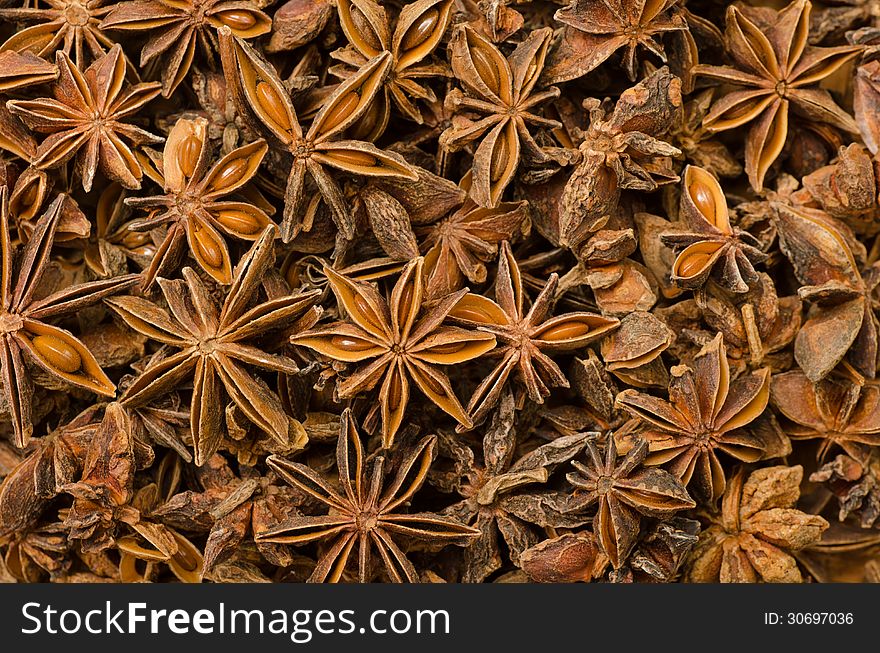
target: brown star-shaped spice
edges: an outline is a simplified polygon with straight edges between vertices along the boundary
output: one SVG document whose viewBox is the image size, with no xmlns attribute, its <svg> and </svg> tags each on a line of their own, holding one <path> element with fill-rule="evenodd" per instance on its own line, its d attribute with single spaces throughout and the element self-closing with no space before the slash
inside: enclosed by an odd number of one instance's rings
<svg viewBox="0 0 880 653">
<path fill-rule="evenodd" d="M 609 433 L 606 442 L 604 460 L 593 438 L 585 444 L 589 456 L 586 463 L 572 462 L 577 472 L 568 474 L 566 478 L 577 489 L 570 499 L 569 510 L 582 511 L 596 505 L 596 512 L 593 522 L 593 530 L 602 548 L 616 569 L 623 565 L 636 543 L 640 528 L 641 516 L 670 516 L 678 511 L 690 509 L 697 506 L 678 479 L 665 470 L 641 467 L 648 454 L 648 442 L 641 438 L 619 462 L 614 435 Z"/>
<path fill-rule="evenodd" d="M 750 284 L 757 283 L 758 277 L 754 265 L 766 259 L 766 255 L 759 249 L 760 242 L 747 232 L 732 225 L 726 199 L 717 179 L 705 169 L 690 165 L 685 168 L 680 201 L 679 218 L 684 222 L 684 230 L 660 235 L 664 244 L 680 249 L 672 267 L 671 280 L 681 287 L 692 289 L 701 287 L 714 270 L 717 283 L 736 294 L 748 292 Z"/>
<path fill-rule="evenodd" d="M 107 176 L 128 188 L 139 189 L 143 169 L 125 140 L 133 146 L 161 142 L 161 138 L 122 120 L 136 113 L 159 93 L 159 84 L 143 83 L 132 86 L 125 84 L 126 63 L 118 44 L 83 71 L 73 64 L 64 52 L 58 51 L 55 55 L 60 77 L 51 88 L 55 97 L 32 100 L 10 100 L 6 106 L 34 131 L 49 134 L 39 146 L 32 164 L 41 169 L 56 168 L 76 156 L 75 169 L 85 191 L 90 191 L 98 168 Z"/>
<path fill-rule="evenodd" d="M 55 230 L 60 219 L 62 205 L 66 196 L 60 194 L 37 222 L 31 238 L 17 257 L 9 236 L 6 186 L 0 188 L 0 265 L 2 269 L 2 282 L 0 286 L 0 359 L 3 388 L 13 427 L 15 446 L 24 447 L 32 436 L 31 403 L 33 384 L 25 359 L 33 363 L 60 380 L 105 396 L 114 396 L 115 388 L 90 351 L 70 332 L 48 322 L 74 313 L 134 284 L 137 275 L 125 275 L 111 279 L 70 286 L 38 300 L 35 294 L 48 264 Z"/>
<path fill-rule="evenodd" d="M 191 268 L 182 269 L 184 280 L 158 279 L 171 313 L 144 298 L 132 296 L 116 298 L 107 302 L 131 328 L 180 351 L 149 366 L 125 391 L 120 400 L 125 407 L 144 405 L 175 389 L 188 378 L 193 380 L 193 390 L 190 417 L 196 465 L 203 465 L 220 446 L 223 436 L 221 387 L 251 422 L 280 442 L 304 440 L 305 434 L 300 424 L 286 414 L 276 393 L 250 371 L 251 367 L 292 374 L 298 371 L 296 363 L 285 355 L 268 353 L 248 341 L 280 328 L 307 328 L 317 319 L 318 311 L 312 308 L 320 292 L 315 291 L 283 296 L 250 306 L 259 288 L 264 275 L 274 262 L 273 240 L 277 230 L 270 224 L 237 266 L 232 284 L 222 306 L 218 308 L 207 287 Z"/>
<path fill-rule="evenodd" d="M 785 424 L 785 432 L 795 439 L 818 439 L 822 441 L 818 454 L 820 460 L 824 460 L 829 450 L 838 445 L 850 456 L 863 463 L 868 460 L 871 448 L 880 445 L 880 388 L 873 382 L 868 383 L 836 374 L 829 375 L 814 384 L 803 372 L 796 370 L 773 376 L 771 384 L 772 402 L 789 423 Z"/>
<path fill-rule="evenodd" d="M 162 82 L 162 94 L 168 98 L 188 74 L 198 45 L 212 60 L 218 48 L 217 30 L 224 27 L 240 38 L 253 38 L 271 31 L 271 17 L 259 10 L 260 4 L 247 0 L 184 0 L 177 2 L 164 2 L 160 0 L 131 0 L 116 3 L 100 25 L 101 29 L 121 30 L 127 32 L 146 33 L 147 41 L 141 52 L 140 66 L 158 68 Z"/>
<path fill-rule="evenodd" d="M 496 302 L 481 295 L 470 293 L 461 298 L 448 315 L 455 321 L 495 336 L 500 343 L 498 350 L 500 359 L 493 370 L 475 391 L 468 406 L 468 410 L 475 424 L 479 423 L 496 404 L 513 370 L 517 369 L 530 399 L 541 404 L 550 393 L 549 387 L 569 387 L 568 381 L 561 369 L 545 352 L 575 351 L 604 336 L 619 325 L 619 320 L 587 312 L 575 312 L 549 317 L 553 305 L 558 284 L 558 274 L 552 273 L 527 313 L 524 306 L 525 297 L 520 269 L 508 242 L 503 241 L 495 287 Z"/>
<path fill-rule="evenodd" d="M 741 88 L 730 91 L 717 99 L 703 122 L 710 131 L 717 132 L 751 125 L 745 146 L 745 168 L 752 186 L 757 191 L 762 190 L 767 171 L 781 153 L 787 139 L 791 107 L 811 121 L 830 124 L 854 134 L 858 133 L 856 121 L 835 103 L 828 91 L 818 88 L 817 84 L 860 53 L 859 46 L 817 47 L 809 45 L 811 3 L 807 0 L 796 0 L 778 12 L 768 7 L 728 6 L 726 19 L 725 48 L 734 66 L 698 65 L 695 73 Z"/>
<path fill-rule="evenodd" d="M 474 423 L 459 402 L 447 376 L 438 366 L 460 364 L 483 355 L 496 345 L 495 337 L 491 333 L 441 325 L 466 290 L 452 294 L 424 307 L 424 259 L 420 257 L 405 266 L 387 301 L 369 284 L 356 282 L 328 268 L 324 270 L 339 305 L 345 309 L 349 319 L 291 336 L 291 342 L 311 348 L 335 360 L 350 363 L 366 363 L 338 383 L 336 393 L 340 399 L 349 398 L 370 390 L 382 381 L 379 397 L 382 420 L 383 446 L 390 447 L 405 415 L 410 393 L 410 379 L 435 404 L 468 428 Z"/>
<path fill-rule="evenodd" d="M 458 149 L 479 139 L 480 143 L 474 152 L 471 197 L 479 206 L 496 207 L 505 189 L 513 179 L 522 160 L 543 161 L 546 156 L 529 131 L 527 124 L 550 128 L 560 127 L 559 122 L 538 115 L 532 111 L 541 104 L 559 96 L 560 90 L 554 87 L 536 91 L 553 32 L 548 28 L 533 31 L 521 42 L 509 57 L 505 58 L 497 47 L 475 30 L 466 25 L 456 29 L 450 44 L 451 62 L 454 73 L 467 91 L 452 90 L 445 103 L 456 108 L 457 113 L 472 113 L 479 117 L 473 120 L 464 116 L 441 134 L 439 144 L 445 148 Z"/>
<path fill-rule="evenodd" d="M 663 464 L 699 496 L 714 501 L 725 491 L 725 473 L 717 454 L 719 450 L 739 460 L 753 463 L 764 456 L 762 440 L 743 428 L 763 414 L 769 399 L 769 369 L 764 368 L 731 381 L 723 338 L 720 333 L 696 355 L 691 366 L 683 365 L 672 367 L 668 401 L 630 389 L 624 390 L 618 395 L 615 403 L 643 422 L 645 429 L 640 434 L 648 441 L 649 451 L 646 461 L 649 465 Z"/>
<path fill-rule="evenodd" d="M 221 57 L 228 86 L 240 110 L 250 116 L 255 116 L 259 127 L 270 134 L 293 158 L 284 197 L 284 211 L 281 226 L 281 238 L 287 243 L 303 229 L 301 209 L 305 199 L 304 188 L 307 174 L 313 179 L 337 226 L 347 240 L 355 237 L 356 225 L 341 189 L 327 169 L 336 169 L 351 174 L 372 177 L 386 177 L 416 180 L 417 176 L 413 168 L 398 154 L 381 150 L 370 143 L 358 140 L 342 140 L 343 133 L 369 110 L 389 71 L 392 62 L 390 53 L 384 52 L 371 59 L 340 85 L 326 98 L 308 130 L 303 132 L 289 94 L 272 66 L 247 44 L 225 28 L 220 30 Z"/>
<path fill-rule="evenodd" d="M 346 77 L 384 50 L 392 53 L 392 65 L 382 91 L 377 94 L 369 110 L 352 129 L 355 137 L 374 142 L 385 131 L 390 115 L 392 102 L 406 118 L 420 124 L 424 121 L 416 100 L 435 102 L 437 98 L 431 88 L 419 81 L 448 74 L 448 67 L 430 62 L 423 63 L 439 45 L 451 20 L 454 2 L 450 0 L 420 0 L 401 7 L 393 32 L 386 9 L 373 0 L 340 0 L 336 3 L 341 27 L 351 45 L 330 54 L 348 66 L 342 70 L 330 69 L 335 74 Z"/>
<path fill-rule="evenodd" d="M 14 33 L 1 45 L 0 49 L 22 52 L 33 52 L 42 57 L 50 57 L 60 49 L 73 58 L 77 66 L 84 67 L 89 61 L 104 55 L 115 42 L 102 32 L 99 23 L 111 8 L 104 6 L 107 0 L 50 0 L 47 7 L 0 8 L 0 18 L 13 22 L 38 23 Z"/>
<path fill-rule="evenodd" d="M 687 577 L 690 582 L 788 582 L 803 582 L 803 577 L 791 553 L 818 541 L 829 525 L 825 518 L 807 514 L 794 507 L 799 497 L 803 470 L 801 466 L 776 466 L 756 470 L 747 476 L 745 469 L 740 468 L 724 492 L 721 512 L 707 515 L 708 526 L 700 533 L 698 544 L 692 555 Z"/>
<path fill-rule="evenodd" d="M 422 486 L 435 455 L 436 436 L 425 437 L 403 455 L 395 466 L 396 474 L 389 484 L 386 480 L 386 459 L 380 455 L 366 463 L 362 444 L 350 408 L 343 412 L 336 452 L 336 461 L 342 492 L 308 466 L 271 455 L 267 460 L 269 466 L 290 485 L 306 493 L 328 508 L 328 515 L 300 515 L 289 519 L 274 527 L 255 534 L 256 541 L 299 545 L 317 542 L 325 545 L 309 582 L 337 582 L 342 578 L 353 550 L 357 545 L 358 581 L 364 583 L 373 579 L 374 571 L 371 557 L 375 550 L 379 553 L 387 575 L 394 582 L 420 582 L 419 574 L 397 542 L 396 536 L 436 543 L 464 545 L 477 535 L 477 531 L 454 520 L 431 513 L 406 513 L 401 510 Z"/>
<path fill-rule="evenodd" d="M 567 81 L 584 75 L 599 66 L 620 49 L 626 48 L 622 61 L 623 67 L 631 81 L 637 80 L 637 52 L 639 48 L 645 49 L 665 63 L 666 57 L 662 41 L 663 35 L 670 32 L 686 31 L 688 27 L 684 17 L 677 7 L 678 0 L 631 0 L 624 2 L 610 2 L 606 0 L 571 0 L 568 6 L 557 11 L 553 17 L 565 26 L 559 46 L 552 59 L 547 74 L 552 83 Z"/>
<path fill-rule="evenodd" d="M 204 271 L 219 283 L 229 285 L 232 281 L 232 266 L 228 248 L 221 233 L 252 242 L 259 238 L 271 221 L 262 209 L 247 201 L 231 201 L 225 198 L 240 189 L 255 176 L 268 149 L 265 141 L 259 139 L 230 152 L 211 166 L 211 150 L 207 134 L 207 120 L 199 118 L 193 120 L 181 119 L 174 125 L 166 141 L 162 168 L 158 180 L 164 188 L 164 195 L 127 199 L 127 205 L 148 209 L 149 217 L 132 221 L 128 228 L 134 231 L 148 231 L 167 225 L 165 236 L 145 272 L 144 287 L 150 287 L 158 276 L 169 276 L 181 262 L 185 238 L 190 253 Z"/>
</svg>

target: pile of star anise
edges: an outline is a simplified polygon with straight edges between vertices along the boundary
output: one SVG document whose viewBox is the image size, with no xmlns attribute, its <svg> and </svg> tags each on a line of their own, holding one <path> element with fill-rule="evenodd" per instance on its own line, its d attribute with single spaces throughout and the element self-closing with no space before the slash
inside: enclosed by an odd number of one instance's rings
<svg viewBox="0 0 880 653">
<path fill-rule="evenodd" d="M 793 1 L 631 0 L 0 0 L 0 580 L 28 582 L 522 582 L 771 582 L 880 581 L 880 5 L 874 0 Z"/>
</svg>

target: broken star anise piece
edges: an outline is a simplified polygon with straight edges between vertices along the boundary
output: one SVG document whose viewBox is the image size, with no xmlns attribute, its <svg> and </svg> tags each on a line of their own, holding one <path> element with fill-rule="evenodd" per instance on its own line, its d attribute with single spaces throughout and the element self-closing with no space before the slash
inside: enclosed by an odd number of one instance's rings
<svg viewBox="0 0 880 653">
<path fill-rule="evenodd" d="M 684 172 L 679 214 L 684 223 L 684 231 L 661 234 L 662 243 L 680 249 L 672 267 L 670 279 L 683 288 L 695 289 L 703 286 L 711 273 L 715 272 L 714 278 L 723 287 L 735 293 L 744 293 L 759 279 L 754 265 L 765 260 L 766 256 L 759 248 L 760 242 L 747 232 L 732 225 L 726 199 L 720 185 L 715 177 L 705 169 L 688 165 Z"/>
<path fill-rule="evenodd" d="M 336 463 L 342 492 L 308 466 L 274 456 L 268 457 L 268 465 L 286 482 L 306 493 L 329 509 L 328 515 L 294 517 L 273 527 L 255 534 L 256 541 L 300 545 L 318 541 L 326 545 L 308 581 L 313 582 L 337 582 L 342 579 L 353 550 L 357 545 L 358 579 L 361 583 L 370 582 L 374 575 L 372 554 L 378 552 L 387 575 L 394 582 L 419 582 L 419 574 L 398 543 L 400 537 L 437 543 L 463 545 L 477 535 L 477 531 L 452 519 L 431 513 L 408 513 L 401 510 L 422 487 L 435 454 L 436 436 L 429 436 L 422 439 L 397 462 L 395 476 L 388 483 L 385 457 L 380 455 L 367 462 L 354 419 L 348 409 L 343 412 L 336 452 Z"/>
</svg>

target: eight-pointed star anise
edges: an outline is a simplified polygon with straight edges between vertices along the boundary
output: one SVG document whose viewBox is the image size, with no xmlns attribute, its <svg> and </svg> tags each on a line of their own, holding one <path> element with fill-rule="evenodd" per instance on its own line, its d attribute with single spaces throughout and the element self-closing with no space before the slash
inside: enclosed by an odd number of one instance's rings
<svg viewBox="0 0 880 653">
<path fill-rule="evenodd" d="M 220 44 L 223 67 L 227 82 L 240 110 L 253 113 L 261 127 L 277 140 L 294 157 L 287 182 L 281 231 L 282 239 L 287 243 L 302 230 L 300 211 L 306 203 L 304 189 L 307 173 L 314 181 L 341 233 L 349 240 L 354 237 L 356 225 L 341 189 L 325 166 L 355 175 L 398 178 L 417 180 L 417 176 L 411 166 L 398 154 L 381 150 L 372 144 L 355 140 L 341 140 L 340 136 L 369 110 L 389 71 L 392 62 L 390 53 L 384 52 L 371 59 L 340 85 L 325 101 L 305 134 L 299 123 L 292 100 L 274 68 L 251 47 L 226 29 L 220 29 Z"/>
<path fill-rule="evenodd" d="M 43 169 L 58 167 L 76 155 L 75 170 L 81 178 L 83 190 L 90 191 L 98 167 L 108 177 L 128 188 L 140 188 L 143 169 L 125 140 L 135 146 L 160 142 L 161 138 L 122 120 L 136 113 L 159 93 L 159 84 L 146 82 L 129 87 L 125 81 L 127 63 L 118 44 L 82 72 L 61 50 L 56 53 L 56 62 L 60 72 L 58 80 L 52 87 L 54 98 L 41 98 L 34 100 L 9 100 L 6 106 L 36 132 L 49 134 L 38 147 L 33 165 Z"/>
<path fill-rule="evenodd" d="M 465 294 L 457 303 L 448 315 L 457 322 L 494 335 L 500 343 L 498 350 L 500 359 L 491 373 L 476 389 L 467 408 L 475 424 L 480 422 L 497 403 L 501 393 L 514 369 L 518 369 L 520 377 L 531 400 L 541 404 L 550 393 L 549 387 L 569 387 L 568 379 L 556 363 L 544 352 L 575 351 L 602 337 L 618 326 L 619 320 L 587 312 L 575 312 L 549 317 L 558 285 L 558 274 L 552 273 L 527 313 L 524 305 L 526 300 L 520 269 L 508 242 L 503 241 L 495 287 L 496 301 L 477 294 Z"/>
<path fill-rule="evenodd" d="M 147 218 L 134 220 L 128 227 L 134 231 L 148 231 L 167 224 L 165 236 L 145 273 L 144 287 L 150 287 L 158 276 L 167 277 L 179 264 L 183 254 L 184 239 L 193 258 L 217 283 L 226 284 L 232 283 L 232 266 L 228 248 L 221 232 L 248 241 L 257 240 L 270 223 L 270 218 L 259 207 L 244 201 L 229 201 L 224 198 L 241 188 L 254 177 L 268 148 L 264 140 L 259 139 L 230 152 L 211 166 L 211 149 L 207 134 L 207 120 L 199 119 L 179 119 L 169 134 L 165 146 L 162 167 L 157 180 L 164 188 L 164 195 L 130 198 L 125 203 L 151 211 Z"/>
<path fill-rule="evenodd" d="M 65 196 L 59 194 L 39 220 L 14 269 L 15 252 L 9 237 L 7 202 L 7 190 L 5 186 L 0 189 L 0 334 L 0 362 L 2 366 L 2 384 L 14 432 L 14 443 L 23 448 L 32 436 L 31 399 L 34 390 L 31 375 L 25 364 L 26 359 L 60 380 L 105 396 L 114 396 L 115 388 L 92 354 L 79 339 L 66 330 L 50 324 L 49 320 L 69 315 L 133 284 L 137 275 L 126 275 L 104 280 L 70 286 L 43 298 L 36 298 L 35 293 L 46 268 Z"/>
<path fill-rule="evenodd" d="M 38 6 L 0 9 L 0 18 L 13 22 L 38 23 L 14 33 L 0 46 L 1 50 L 25 51 L 32 52 L 42 57 L 51 57 L 53 53 L 60 50 L 73 57 L 76 65 L 82 68 L 90 61 L 103 55 L 115 42 L 102 32 L 99 23 L 111 8 L 104 6 L 107 0 L 47 0 L 45 8 Z"/>
<path fill-rule="evenodd" d="M 830 124 L 854 134 L 858 132 L 855 120 L 837 105 L 827 90 L 817 88 L 817 84 L 859 54 L 861 48 L 856 46 L 818 47 L 808 45 L 811 4 L 808 0 L 796 0 L 778 12 L 772 9 L 733 5 L 728 7 L 726 19 L 725 46 L 733 66 L 698 65 L 696 73 L 738 87 L 716 99 L 703 124 L 712 132 L 739 128 L 751 124 L 745 146 L 745 168 L 752 186 L 757 192 L 763 188 L 765 175 L 782 151 L 788 134 L 790 109 L 810 121 Z"/>
<path fill-rule="evenodd" d="M 390 116 L 391 100 L 404 116 L 418 123 L 423 123 L 421 110 L 414 101 L 436 102 L 437 98 L 429 86 L 423 85 L 416 80 L 440 76 L 447 70 L 441 65 L 423 61 L 438 47 L 451 19 L 454 4 L 452 0 L 419 0 L 402 7 L 392 33 L 386 9 L 373 0 L 338 0 L 337 7 L 341 27 L 351 46 L 336 51 L 331 55 L 356 70 L 383 51 L 391 52 L 392 64 L 382 91 L 378 93 L 368 111 L 353 128 L 355 136 L 372 142 L 384 132 Z M 348 77 L 350 68 L 337 73 Z"/>
<path fill-rule="evenodd" d="M 251 422 L 280 442 L 303 440 L 305 435 L 299 423 L 286 415 L 278 395 L 250 371 L 250 367 L 291 374 L 298 372 L 297 364 L 285 355 L 265 352 L 250 341 L 270 331 L 285 328 L 308 328 L 319 315 L 313 307 L 319 291 L 305 292 L 279 297 L 251 306 L 265 273 L 274 262 L 275 227 L 270 224 L 237 266 L 232 284 L 222 306 L 218 308 L 206 285 L 190 267 L 182 270 L 183 280 L 158 279 L 170 312 L 144 298 L 132 296 L 117 297 L 107 302 L 132 329 L 180 351 L 149 366 L 125 391 L 120 400 L 125 407 L 140 406 L 159 398 L 189 379 L 193 382 L 190 418 L 196 465 L 202 465 L 215 453 L 223 438 L 221 384 L 229 397 Z"/>
<path fill-rule="evenodd" d="M 408 513 L 401 510 L 422 486 L 435 455 L 436 436 L 424 437 L 398 462 L 394 478 L 386 484 L 385 457 L 380 455 L 366 462 L 360 437 L 350 408 L 343 412 L 336 452 L 336 463 L 342 492 L 307 465 L 293 462 L 274 456 L 268 458 L 268 465 L 290 485 L 303 491 L 328 508 L 328 515 L 299 515 L 255 535 L 256 541 L 300 545 L 318 541 L 325 545 L 309 582 L 338 582 L 343 576 L 353 549 L 357 546 L 358 581 L 364 583 L 373 580 L 374 572 L 371 556 L 375 550 L 379 553 L 387 575 L 394 582 L 420 582 L 419 574 L 395 539 L 399 537 L 436 543 L 464 545 L 479 532 L 452 519 L 429 513 Z"/>
<path fill-rule="evenodd" d="M 384 447 L 390 447 L 406 413 L 410 392 L 410 379 L 434 403 L 469 429 L 474 423 L 458 400 L 447 376 L 438 366 L 460 364 L 481 356 L 494 348 L 496 341 L 491 333 L 440 325 L 467 291 L 462 290 L 424 306 L 424 259 L 420 256 L 405 267 L 387 300 L 369 284 L 354 281 L 326 267 L 325 272 L 340 307 L 344 307 L 349 319 L 291 336 L 291 342 L 311 348 L 335 360 L 350 363 L 365 363 L 337 384 L 336 392 L 339 398 L 349 398 L 373 388 L 382 380 L 379 394 Z"/>
<path fill-rule="evenodd" d="M 641 434 L 648 442 L 650 451 L 645 462 L 650 465 L 664 464 L 700 497 L 713 501 L 725 491 L 725 472 L 718 455 L 719 450 L 739 460 L 751 463 L 761 459 L 764 453 L 761 440 L 743 428 L 755 420 L 765 411 L 769 398 L 769 369 L 765 368 L 731 381 L 723 337 L 719 334 L 696 355 L 691 366 L 679 365 L 672 368 L 668 401 L 630 389 L 624 390 L 617 396 L 616 403 L 641 421 L 646 428 Z"/>
<path fill-rule="evenodd" d="M 648 453 L 648 442 L 641 438 L 619 462 L 614 435 L 609 433 L 606 444 L 604 460 L 593 438 L 586 443 L 588 455 L 586 464 L 576 461 L 571 461 L 577 472 L 568 473 L 567 479 L 576 489 L 570 500 L 569 507 L 570 511 L 581 511 L 597 506 L 592 529 L 615 569 L 623 565 L 636 543 L 640 528 L 641 516 L 669 516 L 678 511 L 690 509 L 696 505 L 678 479 L 665 470 L 641 466 Z"/>
<path fill-rule="evenodd" d="M 464 26 L 455 31 L 450 44 L 451 62 L 454 73 L 467 90 L 467 95 L 456 88 L 446 97 L 446 103 L 456 108 L 456 112 L 471 113 L 481 116 L 473 120 L 466 118 L 458 124 L 454 123 L 440 137 L 440 146 L 456 149 L 480 139 L 474 155 L 471 196 L 476 203 L 485 207 L 497 206 L 505 189 L 513 179 L 522 160 L 544 161 L 546 156 L 529 131 L 528 124 L 549 128 L 560 127 L 560 122 L 539 116 L 533 112 L 537 106 L 559 96 L 560 90 L 554 87 L 536 91 L 553 32 L 548 28 L 533 31 L 506 59 L 494 44 L 470 27 Z"/>
<path fill-rule="evenodd" d="M 107 29 L 147 33 L 148 39 L 141 52 L 141 67 L 151 66 L 158 67 L 161 75 L 163 96 L 169 97 L 188 74 L 195 56 L 197 43 L 209 58 L 218 50 L 216 31 L 224 26 L 239 38 L 253 38 L 271 31 L 271 18 L 258 8 L 263 4 L 245 0 L 128 0 L 116 4 L 100 25 L 101 29 Z"/>
</svg>

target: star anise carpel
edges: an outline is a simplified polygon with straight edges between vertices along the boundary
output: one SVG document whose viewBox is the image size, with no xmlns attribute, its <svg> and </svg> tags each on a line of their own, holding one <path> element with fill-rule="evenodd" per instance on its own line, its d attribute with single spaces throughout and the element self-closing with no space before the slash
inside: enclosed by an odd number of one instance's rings
<svg viewBox="0 0 880 653">
<path fill-rule="evenodd" d="M 473 425 L 472 419 L 460 403 L 442 366 L 458 365 L 483 355 L 495 347 L 495 336 L 489 332 L 442 325 L 467 291 L 462 290 L 425 305 L 424 260 L 420 256 L 404 268 L 387 299 L 368 283 L 354 281 L 328 268 L 324 270 L 339 305 L 344 308 L 347 319 L 291 336 L 291 343 L 308 347 L 336 361 L 358 365 L 336 385 L 336 395 L 342 400 L 373 389 L 381 381 L 379 396 L 384 446 L 390 447 L 405 417 L 412 383 L 432 402 L 467 428 Z"/>
<path fill-rule="evenodd" d="M 32 408 L 33 382 L 26 363 L 31 363 L 63 382 L 106 396 L 114 396 L 116 388 L 101 368 L 94 356 L 72 333 L 51 323 L 55 319 L 70 315 L 132 285 L 136 275 L 126 275 L 110 279 L 69 286 L 44 297 L 35 294 L 45 272 L 65 195 L 59 195 L 37 222 L 35 230 L 27 244 L 22 249 L 17 263 L 8 228 L 7 191 L 5 186 L 0 188 L 0 263 L 2 274 L 0 281 L 0 322 L 3 390 L 14 432 L 14 441 L 17 447 L 25 447 L 33 433 Z"/>
<path fill-rule="evenodd" d="M 319 313 L 313 306 L 319 293 L 315 291 L 290 294 L 252 305 L 264 274 L 274 261 L 275 226 L 269 225 L 236 268 L 230 289 L 221 307 L 217 305 L 204 281 L 190 268 L 182 269 L 183 280 L 161 278 L 157 281 L 170 311 L 142 297 L 126 296 L 107 300 L 108 305 L 133 329 L 178 351 L 151 365 L 127 387 L 119 401 L 125 406 L 136 407 L 154 400 L 188 380 L 193 384 L 190 418 L 196 465 L 204 464 L 221 445 L 224 431 L 221 421 L 224 392 L 252 423 L 278 441 L 303 441 L 305 435 L 300 424 L 286 414 L 276 393 L 251 371 L 251 367 L 294 375 L 298 370 L 297 363 L 286 355 L 264 351 L 253 341 L 270 331 L 285 328 L 309 328 Z"/>
<path fill-rule="evenodd" d="M 386 51 L 373 57 L 354 74 L 342 83 L 327 97 L 308 130 L 303 132 L 290 96 L 273 67 L 249 45 L 225 28 L 220 30 L 220 46 L 224 72 L 240 110 L 249 112 L 260 126 L 294 158 L 287 182 L 281 232 L 282 239 L 288 243 L 301 230 L 300 213 L 304 204 L 304 187 L 307 175 L 313 179 L 337 226 L 347 239 L 355 236 L 355 225 L 348 210 L 343 192 L 329 171 L 335 169 L 349 174 L 373 177 L 386 177 L 416 180 L 416 174 L 400 155 L 380 149 L 365 141 L 341 139 L 342 134 L 369 110 L 391 66 L 391 55 Z"/>
<path fill-rule="evenodd" d="M 61 50 L 55 55 L 60 77 L 52 87 L 54 97 L 29 100 L 9 100 L 6 106 L 34 131 L 49 135 L 39 144 L 32 164 L 39 168 L 48 169 L 59 167 L 75 156 L 75 170 L 85 191 L 91 190 L 96 173 L 100 169 L 106 176 L 127 188 L 140 189 L 142 168 L 131 148 L 145 144 L 161 142 L 161 138 L 123 120 L 136 113 L 159 93 L 159 84 L 141 83 L 131 86 L 126 83 L 126 62 L 117 43 L 107 53 L 94 61 L 86 70 L 80 70 Z"/>
<path fill-rule="evenodd" d="M 809 45 L 811 1 L 796 0 L 778 12 L 773 9 L 729 6 L 726 14 L 725 47 L 732 66 L 698 65 L 696 73 L 736 87 L 717 98 L 704 121 L 704 126 L 714 133 L 750 125 L 745 148 L 745 168 L 752 186 L 757 192 L 763 188 L 766 175 L 785 145 L 791 119 L 801 116 L 806 120 L 828 124 L 851 133 L 857 133 L 856 123 L 834 100 L 828 91 L 816 86 L 861 52 L 861 47 L 847 45 L 828 48 Z"/>
<path fill-rule="evenodd" d="M 343 579 L 352 551 L 357 547 L 357 580 L 362 583 L 372 581 L 374 574 L 373 556 L 378 553 L 386 575 L 394 582 L 420 582 L 419 574 L 398 542 L 398 538 L 464 545 L 479 532 L 452 519 L 429 513 L 408 513 L 402 509 L 423 485 L 435 453 L 437 436 L 426 436 L 402 455 L 396 466 L 396 474 L 388 481 L 385 458 L 382 454 L 367 460 L 351 410 L 343 412 L 336 452 L 336 463 L 341 491 L 308 466 L 273 456 L 268 457 L 268 464 L 284 480 L 328 507 L 328 515 L 298 516 L 256 534 L 257 541 L 299 545 L 318 542 L 326 545 L 308 581 L 313 582 L 337 582 Z"/>
</svg>

